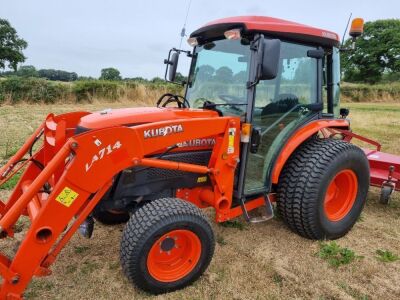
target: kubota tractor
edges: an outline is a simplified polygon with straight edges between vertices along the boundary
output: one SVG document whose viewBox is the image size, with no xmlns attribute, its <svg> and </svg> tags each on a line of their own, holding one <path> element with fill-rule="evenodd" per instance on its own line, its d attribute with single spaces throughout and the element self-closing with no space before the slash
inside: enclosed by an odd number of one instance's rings
<svg viewBox="0 0 400 300">
<path fill-rule="evenodd" d="M 339 107 L 340 68 L 338 35 L 332 32 L 278 19 L 266 17 L 232 17 L 211 22 L 192 33 L 188 41 L 194 51 L 172 49 L 167 60 L 166 80 L 174 82 L 179 55 L 186 55 L 192 61 L 184 96 L 166 94 L 157 103 L 157 107 L 105 110 L 97 113 L 79 112 L 56 115 L 50 114 L 16 154 L 0 169 L 0 184 L 18 173 L 24 172 L 8 200 L 0 203 L 0 238 L 13 238 L 13 226 L 22 215 L 30 217 L 30 225 L 13 258 L 0 254 L 1 299 L 19 299 L 33 276 L 50 275 L 50 266 L 77 229 L 88 238 L 93 233 L 94 219 L 109 224 L 126 222 L 121 244 L 121 262 L 124 273 L 135 286 L 153 293 L 163 293 L 181 288 L 196 280 L 205 271 L 213 256 L 215 239 L 210 225 L 200 208 L 213 207 L 216 222 L 223 222 L 242 215 L 250 222 L 264 221 L 273 217 L 273 202 L 286 224 L 295 232 L 309 239 L 335 239 L 343 236 L 353 227 L 365 203 L 369 185 L 382 187 L 381 202 L 387 202 L 392 191 L 399 188 L 400 157 L 380 152 L 380 144 L 351 132 L 347 110 Z M 375 146 L 376 150 L 363 150 L 349 142 L 356 137 Z M 350 34 L 355 38 L 362 33 L 363 21 L 355 18 Z M 262 206 L 262 216 L 253 216 L 251 211 Z"/>
</svg>

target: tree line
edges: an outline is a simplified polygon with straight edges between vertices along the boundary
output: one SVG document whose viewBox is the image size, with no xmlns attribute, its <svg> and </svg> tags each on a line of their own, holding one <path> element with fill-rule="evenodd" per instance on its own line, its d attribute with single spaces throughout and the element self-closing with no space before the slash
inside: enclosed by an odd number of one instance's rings
<svg viewBox="0 0 400 300">
<path fill-rule="evenodd" d="M 14 76 L 26 78 L 30 77 L 43 78 L 54 81 L 72 82 L 78 80 L 96 80 L 96 79 L 112 81 L 133 81 L 145 83 L 148 82 L 156 83 L 163 82 L 165 80 L 159 77 L 155 77 L 151 80 L 141 77 L 122 78 L 119 70 L 115 68 L 105 68 L 101 70 L 100 77 L 96 78 L 87 76 L 80 76 L 75 72 L 70 72 L 62 70 L 48 69 L 41 69 L 37 70 L 34 66 L 30 65 L 24 65 L 17 68 L 16 70 L 0 72 L 0 77 L 7 77 Z M 181 78 L 184 82 L 184 76 L 178 72 L 177 75 L 177 79 Z"/>
</svg>

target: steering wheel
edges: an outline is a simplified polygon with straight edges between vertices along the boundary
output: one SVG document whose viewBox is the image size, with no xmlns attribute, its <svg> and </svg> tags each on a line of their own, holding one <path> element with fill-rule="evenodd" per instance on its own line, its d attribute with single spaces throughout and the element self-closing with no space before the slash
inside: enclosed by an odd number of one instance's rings
<svg viewBox="0 0 400 300">
<path fill-rule="evenodd" d="M 243 98 L 240 98 L 236 96 L 225 94 L 221 94 L 217 96 L 233 109 L 237 111 L 243 112 L 243 110 L 238 107 L 238 105 L 245 104 Z"/>
<path fill-rule="evenodd" d="M 156 103 L 157 107 L 166 107 L 169 103 L 173 103 L 173 102 L 177 103 L 179 109 L 180 108 L 190 108 L 190 105 L 188 101 L 185 97 L 179 95 L 175 95 L 170 93 L 166 93 L 161 96 Z M 165 102 L 164 100 L 165 99 L 166 99 Z M 162 103 L 163 101 L 164 101 L 164 103 Z"/>
<path fill-rule="evenodd" d="M 205 105 L 203 104 L 209 101 L 209 100 L 203 97 L 199 97 L 201 98 L 196 98 L 198 99 L 194 100 L 193 107 L 196 108 L 201 108 Z"/>
</svg>

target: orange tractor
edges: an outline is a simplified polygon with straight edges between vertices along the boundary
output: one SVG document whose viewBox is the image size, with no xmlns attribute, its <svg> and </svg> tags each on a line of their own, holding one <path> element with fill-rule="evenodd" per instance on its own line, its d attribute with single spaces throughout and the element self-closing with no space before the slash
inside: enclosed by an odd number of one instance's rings
<svg viewBox="0 0 400 300">
<path fill-rule="evenodd" d="M 13 237 L 13 227 L 21 216 L 29 217 L 30 225 L 14 256 L 0 255 L 1 299 L 19 299 L 33 276 L 43 276 L 51 273 L 50 267 L 62 249 L 78 229 L 84 237 L 91 237 L 95 220 L 107 224 L 126 223 L 121 242 L 121 262 L 124 273 L 137 287 L 155 294 L 176 290 L 193 282 L 205 271 L 213 256 L 215 241 L 212 228 L 200 208 L 213 207 L 216 222 L 223 222 L 242 215 L 248 222 L 261 222 L 273 218 L 273 202 L 286 224 L 295 232 L 309 239 L 334 239 L 342 237 L 352 228 L 363 208 L 370 185 L 382 187 L 381 202 L 388 202 L 393 191 L 400 188 L 399 179 L 400 157 L 380 152 L 380 144 L 351 132 L 347 110 L 339 107 L 340 72 L 338 35 L 332 32 L 278 19 L 266 17 L 233 17 L 209 23 L 192 33 L 188 41 L 194 51 L 172 49 L 167 60 L 166 80 L 174 82 L 180 54 L 192 60 L 184 95 L 165 94 L 157 103 L 157 107 L 105 110 L 97 113 L 79 112 L 56 115 L 50 114 L 16 154 L 0 169 L 0 184 L 18 174 L 22 174 L 8 200 L 0 203 L 0 234 L 3 239 Z M 356 18 L 349 33 L 354 39 L 362 33 L 363 21 Z M 374 150 L 361 149 L 350 142 L 354 137 L 374 145 Z M 257 207 L 259 215 L 254 214 Z"/>
</svg>

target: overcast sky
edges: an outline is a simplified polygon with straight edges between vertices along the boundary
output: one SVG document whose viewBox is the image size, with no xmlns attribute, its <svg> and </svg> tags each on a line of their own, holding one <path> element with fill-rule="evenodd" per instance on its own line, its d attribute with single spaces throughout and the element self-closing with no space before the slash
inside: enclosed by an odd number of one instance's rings
<svg viewBox="0 0 400 300">
<path fill-rule="evenodd" d="M 184 22 L 189 0 L 145 0 L 66 0 L 62 1 L 52 0 L 0 0 L 0 18 L 7 18 L 16 29 L 19 35 L 30 44 L 24 53 L 28 58 L 25 63 L 41 68 L 50 68 L 74 71 L 81 75 L 98 77 L 103 67 L 117 67 L 125 78 L 139 76 L 150 78 L 163 75 L 164 69 L 163 60 L 170 48 L 179 46 L 180 32 Z M 355 16 L 363 17 L 366 21 L 387 18 L 400 18 L 400 0 L 334 0 L 330 1 L 290 0 L 192 0 L 187 26 L 188 34 L 210 20 L 224 17 L 242 15 L 264 15 L 286 19 L 334 31 L 342 35 L 350 12 Z M 185 40 L 184 47 L 188 47 Z"/>
</svg>

